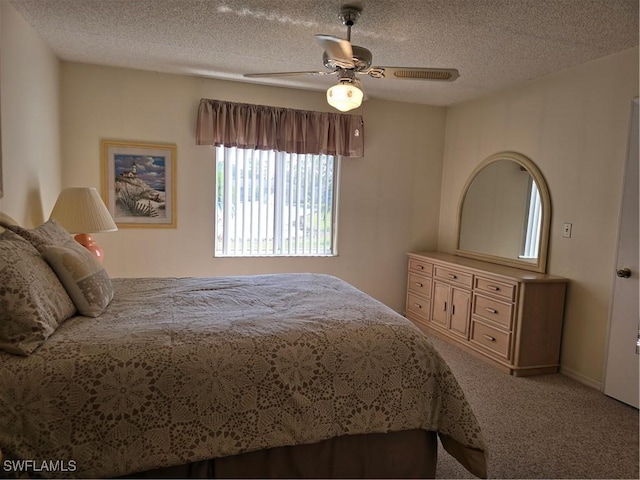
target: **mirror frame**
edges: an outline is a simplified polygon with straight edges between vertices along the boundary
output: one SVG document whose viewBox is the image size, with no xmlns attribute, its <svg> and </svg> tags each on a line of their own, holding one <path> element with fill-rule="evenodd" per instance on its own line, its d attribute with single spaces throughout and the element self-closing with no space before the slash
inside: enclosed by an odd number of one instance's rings
<svg viewBox="0 0 640 480">
<path fill-rule="evenodd" d="M 541 172 L 531 159 L 516 152 L 504 151 L 490 156 L 480 163 L 474 170 L 466 182 L 459 200 L 458 209 L 455 255 L 536 272 L 545 273 L 546 268 L 551 216 L 551 202 L 548 187 Z M 531 262 L 460 249 L 460 241 L 462 210 L 467 193 L 476 176 L 488 165 L 501 160 L 509 160 L 518 164 L 530 174 L 537 185 L 541 199 L 542 216 L 540 237 L 539 252 L 537 262 Z"/>
</svg>

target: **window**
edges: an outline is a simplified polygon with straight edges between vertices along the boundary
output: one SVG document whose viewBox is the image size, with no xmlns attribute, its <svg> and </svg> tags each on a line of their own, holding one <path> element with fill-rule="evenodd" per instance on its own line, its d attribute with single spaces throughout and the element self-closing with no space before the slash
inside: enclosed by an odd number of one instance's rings
<svg viewBox="0 0 640 480">
<path fill-rule="evenodd" d="M 259 150 L 220 146 L 216 148 L 217 167 L 216 184 L 216 231 L 215 256 L 336 256 L 337 194 L 339 164 L 340 158 L 329 155 L 293 154 L 271 150 Z"/>
</svg>

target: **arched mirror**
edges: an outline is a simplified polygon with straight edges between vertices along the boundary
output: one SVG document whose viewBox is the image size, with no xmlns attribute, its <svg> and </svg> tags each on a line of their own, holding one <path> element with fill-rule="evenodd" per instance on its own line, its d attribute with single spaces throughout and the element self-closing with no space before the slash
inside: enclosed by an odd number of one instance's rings
<svg viewBox="0 0 640 480">
<path fill-rule="evenodd" d="M 546 262 L 551 210 L 550 198 L 547 186 L 541 173 L 532 161 L 525 156 L 512 152 L 502 152 L 485 159 L 474 171 L 468 180 L 462 192 L 458 210 L 458 230 L 456 254 L 462 256 L 544 273 L 546 269 Z"/>
</svg>

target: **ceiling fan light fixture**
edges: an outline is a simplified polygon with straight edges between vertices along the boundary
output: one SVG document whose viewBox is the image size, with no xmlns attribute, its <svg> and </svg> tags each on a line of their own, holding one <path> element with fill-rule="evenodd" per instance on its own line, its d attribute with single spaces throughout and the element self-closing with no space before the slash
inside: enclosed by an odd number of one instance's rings
<svg viewBox="0 0 640 480">
<path fill-rule="evenodd" d="M 364 96 L 362 89 L 355 82 L 343 80 L 329 88 L 327 91 L 327 101 L 329 105 L 343 112 L 351 110 L 360 106 Z"/>
</svg>

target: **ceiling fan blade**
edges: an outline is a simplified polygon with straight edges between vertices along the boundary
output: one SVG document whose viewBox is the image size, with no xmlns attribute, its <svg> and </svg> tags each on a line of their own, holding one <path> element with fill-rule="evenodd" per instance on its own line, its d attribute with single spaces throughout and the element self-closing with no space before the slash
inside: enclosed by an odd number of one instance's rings
<svg viewBox="0 0 640 480">
<path fill-rule="evenodd" d="M 314 35 L 325 51 L 329 59 L 333 60 L 337 65 L 343 68 L 350 68 L 354 67 L 353 54 L 353 50 L 350 42 L 347 40 L 328 35 L 316 34 L 318 35 Z"/>
<path fill-rule="evenodd" d="M 425 68 L 403 67 L 371 67 L 367 73 L 371 76 L 375 78 L 413 79 L 435 81 L 454 81 L 460 76 L 457 69 L 439 68 Z"/>
<path fill-rule="evenodd" d="M 242 75 L 248 78 L 275 77 L 286 76 L 317 75 L 328 75 L 335 74 L 335 71 L 299 71 L 297 72 L 283 72 L 261 73 L 252 73 Z"/>
</svg>

